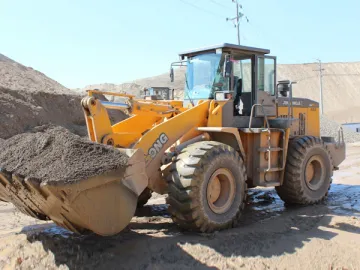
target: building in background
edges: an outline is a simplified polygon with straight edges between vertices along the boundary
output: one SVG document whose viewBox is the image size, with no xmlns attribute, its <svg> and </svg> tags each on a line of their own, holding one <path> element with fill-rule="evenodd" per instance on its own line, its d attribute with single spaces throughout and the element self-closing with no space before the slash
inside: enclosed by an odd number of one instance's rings
<svg viewBox="0 0 360 270">
<path fill-rule="evenodd" d="M 360 134 L 360 123 L 344 123 L 346 124 L 342 124 L 342 126 L 352 130 L 352 131 L 359 132 Z"/>
</svg>

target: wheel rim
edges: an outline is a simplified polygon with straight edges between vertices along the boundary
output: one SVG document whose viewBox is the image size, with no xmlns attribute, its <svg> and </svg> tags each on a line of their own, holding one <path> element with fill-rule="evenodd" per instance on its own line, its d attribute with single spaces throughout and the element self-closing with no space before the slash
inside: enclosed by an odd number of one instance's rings
<svg viewBox="0 0 360 270">
<path fill-rule="evenodd" d="M 215 171 L 212 175 L 208 183 L 207 190 L 207 198 L 208 204 L 210 208 L 214 213 L 218 214 L 222 214 L 229 210 L 234 200 L 235 196 L 235 180 L 231 172 L 224 168 L 222 168 Z"/>
<path fill-rule="evenodd" d="M 322 185 L 325 179 L 325 167 L 322 159 L 320 156 L 316 155 L 317 156 L 312 156 L 308 161 L 306 165 L 305 172 L 305 180 L 308 187 L 312 190 L 318 190 Z"/>
</svg>

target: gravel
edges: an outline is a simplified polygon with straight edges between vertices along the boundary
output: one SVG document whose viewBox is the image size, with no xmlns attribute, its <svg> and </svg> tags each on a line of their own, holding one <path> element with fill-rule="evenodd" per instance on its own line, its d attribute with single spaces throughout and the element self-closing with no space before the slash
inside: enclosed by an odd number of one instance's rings
<svg viewBox="0 0 360 270">
<path fill-rule="evenodd" d="M 120 172 L 125 171 L 128 161 L 128 157 L 114 147 L 96 143 L 80 137 L 74 134 L 62 127 L 52 126 L 47 126 L 38 128 L 32 132 L 16 135 L 0 144 L 0 168 L 4 169 L 9 172 L 13 173 L 26 177 L 30 177 L 42 182 L 60 182 L 69 183 L 83 180 L 93 176 L 120 169 Z"/>
<path fill-rule="evenodd" d="M 329 119 L 325 116 L 321 116 L 320 121 L 321 119 L 320 127 L 321 125 L 321 136 L 327 136 L 334 137 L 337 141 L 338 135 L 338 130 L 341 125 L 336 122 Z M 344 139 L 346 143 L 350 143 L 359 142 L 360 140 L 360 134 L 353 131 L 345 127 L 343 127 L 344 137 Z"/>
</svg>

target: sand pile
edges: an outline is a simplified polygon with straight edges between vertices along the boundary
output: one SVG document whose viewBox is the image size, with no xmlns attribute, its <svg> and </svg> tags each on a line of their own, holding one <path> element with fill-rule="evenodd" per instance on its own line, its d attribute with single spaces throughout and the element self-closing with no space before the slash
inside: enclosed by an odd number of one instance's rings
<svg viewBox="0 0 360 270">
<path fill-rule="evenodd" d="M 37 179 L 42 182 L 57 182 L 62 181 L 68 183 L 85 179 L 89 177 L 122 168 L 127 166 L 128 157 L 113 147 L 92 142 L 78 136 L 61 127 L 51 126 L 37 128 L 33 132 L 16 135 L 0 144 L 0 168 L 4 169 L 9 172 Z"/>
<path fill-rule="evenodd" d="M 81 96 L 44 92 L 34 92 L 4 88 L 0 86 L 0 138 L 7 139 L 17 134 L 26 132 L 39 125 L 51 124 L 65 127 L 78 135 L 87 135 L 84 116 L 81 107 Z"/>
<path fill-rule="evenodd" d="M 0 138 L 6 139 L 17 134 L 29 131 L 32 128 L 40 125 L 51 124 L 62 126 L 79 135 L 86 135 L 86 129 L 84 116 L 80 105 L 82 96 L 70 90 L 44 74 L 29 67 L 27 67 L 1 54 L 0 55 Z"/>
</svg>

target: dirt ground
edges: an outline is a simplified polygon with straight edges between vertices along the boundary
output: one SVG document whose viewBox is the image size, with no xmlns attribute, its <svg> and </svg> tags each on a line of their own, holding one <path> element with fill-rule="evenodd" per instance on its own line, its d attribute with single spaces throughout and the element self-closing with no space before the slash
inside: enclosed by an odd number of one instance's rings
<svg viewBox="0 0 360 270">
<path fill-rule="evenodd" d="M 114 237 L 101 237 L 93 235 L 79 236 L 61 229 L 50 222 L 41 222 L 20 213 L 9 203 L 0 203 L 0 269 L 7 269 L 218 269 L 360 269 L 360 144 L 348 146 L 347 159 L 336 173 L 329 197 L 323 204 L 308 207 L 286 208 L 273 189 L 250 189 L 250 198 L 240 225 L 235 229 L 209 234 L 199 234 L 180 231 L 167 215 L 164 196 L 153 196 L 148 206 L 138 212 L 127 229 Z"/>
</svg>

